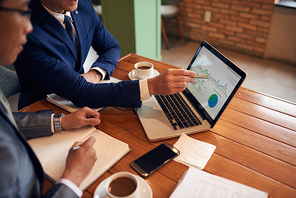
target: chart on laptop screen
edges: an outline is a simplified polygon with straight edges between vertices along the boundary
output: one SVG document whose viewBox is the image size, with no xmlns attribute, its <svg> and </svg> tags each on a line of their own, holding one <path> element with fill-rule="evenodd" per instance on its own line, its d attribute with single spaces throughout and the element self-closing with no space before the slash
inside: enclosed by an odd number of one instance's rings
<svg viewBox="0 0 296 198">
<path fill-rule="evenodd" d="M 195 83 L 189 84 L 187 87 L 194 96 L 213 119 L 215 118 L 240 79 L 240 76 L 235 73 L 235 72 L 219 59 L 215 56 L 207 49 L 204 46 L 200 51 L 192 65 L 190 70 L 194 71 L 197 75 L 208 76 L 210 77 L 207 79 L 195 79 Z"/>
</svg>

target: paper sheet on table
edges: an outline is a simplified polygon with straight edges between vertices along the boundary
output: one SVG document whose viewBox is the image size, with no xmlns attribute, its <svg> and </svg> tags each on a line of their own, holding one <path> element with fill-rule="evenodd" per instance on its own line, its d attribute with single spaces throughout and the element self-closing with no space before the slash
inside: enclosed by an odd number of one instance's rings
<svg viewBox="0 0 296 198">
<path fill-rule="evenodd" d="M 203 142 L 191 138 L 185 134 L 182 134 L 179 139 L 174 145 L 180 152 L 180 155 L 174 159 L 176 161 L 184 164 L 188 166 L 193 166 L 197 168 L 203 169 L 207 163 L 210 158 L 216 147 L 216 146 Z"/>
<path fill-rule="evenodd" d="M 206 172 L 192 167 L 190 167 L 183 179 L 180 180 L 178 185 L 170 197 L 171 198 L 178 198 L 182 197 L 187 198 L 220 198 L 232 197 L 239 198 L 267 198 L 269 193 L 264 192 L 248 186 L 226 179 Z"/>
</svg>

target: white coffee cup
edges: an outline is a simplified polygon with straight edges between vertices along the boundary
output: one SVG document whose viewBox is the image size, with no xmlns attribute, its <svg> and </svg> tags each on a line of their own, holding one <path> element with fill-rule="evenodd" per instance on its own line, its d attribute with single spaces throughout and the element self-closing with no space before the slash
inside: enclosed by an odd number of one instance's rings
<svg viewBox="0 0 296 198">
<path fill-rule="evenodd" d="M 154 65 L 152 63 L 148 62 L 139 62 L 134 65 L 135 69 L 136 70 L 133 70 L 131 74 L 133 75 L 131 76 L 135 76 L 141 79 L 148 78 L 153 76 Z"/>
<path fill-rule="evenodd" d="M 102 192 L 100 194 L 100 198 L 110 197 L 113 198 L 139 198 L 139 182 L 137 178 L 132 174 L 128 172 L 119 172 L 112 175 L 108 178 L 106 179 L 106 183 L 104 187 Z"/>
</svg>

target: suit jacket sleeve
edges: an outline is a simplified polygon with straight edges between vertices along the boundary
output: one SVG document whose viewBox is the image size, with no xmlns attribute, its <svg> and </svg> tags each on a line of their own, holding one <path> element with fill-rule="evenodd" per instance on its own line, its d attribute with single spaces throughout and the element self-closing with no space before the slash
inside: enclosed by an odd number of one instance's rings
<svg viewBox="0 0 296 198">
<path fill-rule="evenodd" d="M 0 151 L 0 174 L 2 179 L 0 181 L 0 197 L 12 198 L 19 197 L 41 197 L 41 194 L 44 181 L 44 173 L 42 168 L 36 156 L 31 148 L 27 143 L 22 133 L 20 133 L 5 115 L 5 114 L 0 107 Z M 47 192 L 44 197 L 46 198 L 71 197 L 75 198 L 78 197 L 73 190 L 72 190 L 67 186 L 63 184 L 57 184 L 50 188 Z"/>
<path fill-rule="evenodd" d="M 50 93 L 54 93 L 73 102 L 76 106 L 81 107 L 87 106 L 93 108 L 112 106 L 130 106 L 141 107 L 139 81 L 127 81 L 118 83 L 104 84 L 93 84 L 86 81 L 79 73 L 83 73 L 83 64 L 91 45 L 97 52 L 99 57 L 92 66 L 101 68 L 107 71 L 107 78 L 109 78 L 117 63 L 120 53 L 120 49 L 118 43 L 115 39 L 106 29 L 95 12 L 90 1 L 79 1 L 78 10 L 78 14 L 72 14 L 79 40 L 80 48 L 80 59 L 77 59 L 74 47 L 70 39 L 65 30 L 59 22 L 43 8 L 38 0 L 31 0 L 32 14 L 31 20 L 34 28 L 32 33 L 28 35 L 28 41 L 23 51 L 19 56 L 15 64 L 22 90 L 19 103 L 19 108 L 22 108 L 32 103 L 45 97 Z"/>
<path fill-rule="evenodd" d="M 28 139 L 52 135 L 51 128 L 51 117 L 54 111 L 50 110 L 45 110 L 43 111 L 38 111 L 33 113 L 31 112 L 13 112 L 13 115 L 17 125 L 19 129 L 25 136 Z"/>
</svg>

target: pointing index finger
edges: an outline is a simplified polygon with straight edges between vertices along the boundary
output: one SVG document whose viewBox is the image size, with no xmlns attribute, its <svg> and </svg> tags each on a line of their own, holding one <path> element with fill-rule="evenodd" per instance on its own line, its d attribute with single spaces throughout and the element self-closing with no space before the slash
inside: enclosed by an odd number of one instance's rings
<svg viewBox="0 0 296 198">
<path fill-rule="evenodd" d="M 196 75 L 195 72 L 189 70 L 181 69 L 176 69 L 175 72 L 176 75 L 189 76 L 195 76 Z"/>
</svg>

